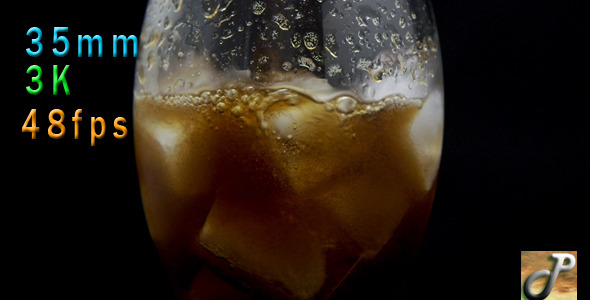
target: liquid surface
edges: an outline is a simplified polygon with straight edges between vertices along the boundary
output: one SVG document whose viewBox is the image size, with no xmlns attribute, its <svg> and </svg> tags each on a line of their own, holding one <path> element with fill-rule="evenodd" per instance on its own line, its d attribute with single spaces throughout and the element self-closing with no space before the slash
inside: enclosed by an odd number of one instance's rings
<svg viewBox="0 0 590 300">
<path fill-rule="evenodd" d="M 372 103 L 365 103 L 350 95 L 339 95 L 321 102 L 295 89 L 235 85 L 193 94 L 136 98 L 134 122 L 138 169 L 145 211 L 152 237 L 165 263 L 175 280 L 179 297 L 185 299 L 261 298 L 284 299 L 327 299 L 361 263 L 371 260 L 392 243 L 399 245 L 421 239 L 429 211 L 440 150 L 442 124 L 423 122 L 419 127 L 413 122 L 424 118 L 418 112 L 435 110 L 435 116 L 443 112 L 429 107 L 429 101 L 394 95 Z M 417 151 L 417 136 L 428 137 L 435 146 L 431 152 Z M 425 126 L 435 133 L 423 134 Z M 437 157 L 433 163 L 427 156 Z"/>
</svg>

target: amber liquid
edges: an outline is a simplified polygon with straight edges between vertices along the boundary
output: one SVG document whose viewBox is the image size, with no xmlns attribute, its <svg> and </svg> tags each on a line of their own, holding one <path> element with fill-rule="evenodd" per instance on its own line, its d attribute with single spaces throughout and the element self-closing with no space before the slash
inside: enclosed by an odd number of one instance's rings
<svg viewBox="0 0 590 300">
<path fill-rule="evenodd" d="M 427 223 L 435 184 L 426 180 L 410 136 L 410 127 L 420 106 L 383 101 L 373 104 L 364 104 L 350 97 L 320 103 L 302 93 L 287 89 L 268 89 L 237 86 L 191 95 L 135 99 L 135 141 L 139 176 L 145 213 L 154 242 L 170 275 L 179 299 L 331 299 L 340 295 L 336 290 L 351 284 L 379 260 L 392 257 L 401 262 L 417 250 Z"/>
</svg>

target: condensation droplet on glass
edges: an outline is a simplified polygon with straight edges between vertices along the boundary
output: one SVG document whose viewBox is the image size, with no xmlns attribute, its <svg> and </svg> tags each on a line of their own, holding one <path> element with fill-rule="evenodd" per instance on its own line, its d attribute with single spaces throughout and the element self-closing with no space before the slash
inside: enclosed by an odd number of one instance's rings
<svg viewBox="0 0 590 300">
<path fill-rule="evenodd" d="M 410 42 L 414 42 L 414 39 L 415 41 L 413 34 L 412 36 L 411 32 L 408 31 L 405 36 L 405 38 L 408 42 L 412 43 Z"/>
<path fill-rule="evenodd" d="M 171 1 L 174 6 L 175 12 L 181 11 L 180 10 L 182 7 L 183 0 L 173 0 Z"/>
<path fill-rule="evenodd" d="M 298 59 L 299 66 L 301 66 L 307 69 L 312 72 L 316 70 L 316 66 L 312 59 L 307 57 L 299 56 Z"/>
<path fill-rule="evenodd" d="M 342 96 L 337 99 L 336 109 L 337 107 L 338 112 L 346 114 L 353 112 L 356 106 L 356 101 L 354 98 L 347 96 Z"/>
<path fill-rule="evenodd" d="M 138 75 L 137 73 L 139 83 L 142 84 L 144 84 L 145 80 L 144 70 L 143 66 L 140 66 L 138 70 Z"/>
<path fill-rule="evenodd" d="M 324 40 L 326 49 L 329 53 L 329 54 L 335 58 L 339 57 L 338 56 L 337 52 L 338 50 L 338 45 L 336 41 L 336 39 L 334 35 L 330 33 L 331 34 L 327 34 Z"/>
<path fill-rule="evenodd" d="M 292 68 L 292 64 L 289 62 L 284 62 L 282 65 L 282 69 L 286 71 L 290 71 Z"/>
<path fill-rule="evenodd" d="M 280 13 L 272 16 L 272 21 L 278 25 L 280 29 L 285 30 L 289 30 L 291 27 L 289 20 L 282 14 Z"/>
<path fill-rule="evenodd" d="M 174 84 L 173 88 L 173 92 L 177 92 L 182 90 L 185 86 L 185 81 L 182 79 L 178 79 Z"/>
<path fill-rule="evenodd" d="M 303 40 L 304 44 L 307 49 L 312 50 L 316 48 L 318 44 L 318 38 L 316 33 L 314 32 L 307 32 L 303 38 Z"/>
<path fill-rule="evenodd" d="M 365 29 L 361 30 L 359 30 L 358 35 L 358 36 L 360 40 L 364 40 L 366 37 L 366 33 L 369 32 Z"/>
<path fill-rule="evenodd" d="M 336 7 L 333 7 L 329 12 L 329 13 L 332 17 L 336 17 L 338 15 L 338 11 L 337 11 Z"/>
<path fill-rule="evenodd" d="M 356 20 L 359 26 L 362 27 L 366 27 L 367 25 L 367 24 L 363 18 L 359 16 L 356 16 Z"/>
<path fill-rule="evenodd" d="M 350 45 L 354 45 L 354 36 L 351 34 L 347 34 L 345 38 L 345 41 Z"/>
<path fill-rule="evenodd" d="M 403 45 L 403 41 L 401 39 L 400 35 L 397 33 L 395 33 L 391 35 L 391 41 L 393 42 L 397 49 L 400 49 Z"/>
<path fill-rule="evenodd" d="M 375 26 L 379 26 L 380 24 L 380 18 L 378 17 L 374 17 L 372 18 L 372 22 Z"/>
<path fill-rule="evenodd" d="M 291 44 L 294 48 L 298 48 L 300 47 L 302 42 L 301 39 L 301 34 L 297 32 L 291 36 L 290 42 L 291 40 Z"/>
<path fill-rule="evenodd" d="M 229 29 L 224 29 L 221 36 L 221 39 L 224 40 L 231 39 L 229 38 L 233 37 L 233 33 L 231 29 L 227 28 Z"/>
<path fill-rule="evenodd" d="M 338 64 L 333 64 L 335 65 L 330 65 L 327 70 L 328 75 L 331 77 L 332 77 L 336 76 L 342 72 L 342 69 L 340 65 Z"/>
<path fill-rule="evenodd" d="M 400 16 L 399 21 L 399 25 L 402 29 L 406 27 L 407 23 L 406 25 L 406 21 L 404 17 Z"/>
<path fill-rule="evenodd" d="M 147 67 L 149 71 L 152 67 L 155 60 L 154 53 L 153 51 L 150 51 L 147 56 L 146 63 L 147 61 Z"/>
<path fill-rule="evenodd" d="M 255 15 L 261 15 L 264 11 L 266 7 L 266 3 L 262 1 L 258 0 L 253 3 L 252 10 Z"/>
</svg>

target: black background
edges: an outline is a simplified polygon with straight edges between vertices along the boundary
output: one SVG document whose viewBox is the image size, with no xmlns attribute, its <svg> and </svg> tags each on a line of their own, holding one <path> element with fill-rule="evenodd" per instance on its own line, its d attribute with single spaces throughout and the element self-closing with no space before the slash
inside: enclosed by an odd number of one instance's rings
<svg viewBox="0 0 590 300">
<path fill-rule="evenodd" d="M 587 38 L 589 31 L 581 1 L 444 1 L 432 0 L 441 40 L 445 87 L 445 134 L 438 189 L 430 223 L 419 259 L 415 261 L 413 297 L 422 300 L 444 295 L 456 298 L 490 298 L 519 297 L 519 250 L 578 250 L 578 292 L 580 299 L 588 293 L 582 286 L 586 278 L 588 195 L 588 136 L 585 124 L 589 118 Z M 73 45 L 65 58 L 54 57 L 51 43 L 53 26 L 69 26 L 68 38 L 72 42 L 78 34 L 98 34 L 104 37 L 120 34 L 139 36 L 147 1 L 23 1 L 18 7 L 5 7 L 3 51 L 5 64 L 3 86 L 6 106 L 3 112 L 3 146 L 8 152 L 7 192 L 3 196 L 3 272 L 9 276 L 8 288 L 16 290 L 21 299 L 57 296 L 61 299 L 169 299 L 169 294 L 144 220 L 135 166 L 132 119 L 132 95 L 135 60 L 131 58 L 112 58 L 106 50 L 104 57 L 78 58 Z M 64 138 L 55 141 L 47 136 L 47 116 L 53 108 L 63 109 L 67 121 L 79 107 L 83 109 L 79 140 L 73 140 L 73 126 L 67 126 Z M 51 96 L 51 67 L 71 64 L 66 76 L 71 92 L 71 96 Z M 24 72 L 32 64 L 41 65 L 45 87 L 40 96 L 30 96 L 25 89 L 31 78 Z M 24 52 L 31 42 L 25 31 L 34 26 L 42 28 L 44 47 L 41 57 L 31 58 Z M 107 124 L 106 137 L 90 148 L 90 117 L 103 117 Z M 31 108 L 36 108 L 39 131 L 36 141 L 20 130 Z M 126 117 L 129 135 L 123 140 L 114 139 L 112 122 L 117 117 Z"/>
</svg>

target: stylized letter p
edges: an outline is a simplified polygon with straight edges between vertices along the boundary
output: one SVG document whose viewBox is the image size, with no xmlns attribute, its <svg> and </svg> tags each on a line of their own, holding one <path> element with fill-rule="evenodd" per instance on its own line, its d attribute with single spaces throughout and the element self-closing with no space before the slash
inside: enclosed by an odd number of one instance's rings
<svg viewBox="0 0 590 300">
<path fill-rule="evenodd" d="M 526 280 L 524 284 L 524 293 L 527 298 L 531 300 L 540 300 L 545 299 L 549 295 L 560 271 L 568 271 L 572 269 L 575 265 L 575 258 L 573 255 L 565 253 L 555 253 L 550 256 L 556 260 L 553 268 L 551 272 L 547 270 L 543 270 L 537 271 L 531 274 Z M 550 276 L 548 281 L 545 287 L 541 293 L 537 294 L 533 294 L 531 290 L 532 283 L 536 280 L 541 277 L 545 277 Z M 563 265 L 563 263 L 566 258 L 570 261 L 567 265 Z"/>
</svg>

